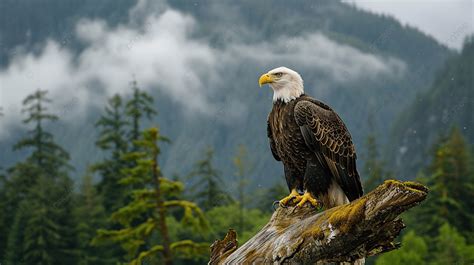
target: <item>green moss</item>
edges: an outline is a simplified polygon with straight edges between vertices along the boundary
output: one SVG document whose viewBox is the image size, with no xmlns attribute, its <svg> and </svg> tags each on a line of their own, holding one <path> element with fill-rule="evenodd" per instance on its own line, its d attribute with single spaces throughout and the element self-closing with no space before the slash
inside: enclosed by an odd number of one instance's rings
<svg viewBox="0 0 474 265">
<path fill-rule="evenodd" d="M 365 206 L 367 199 L 363 197 L 349 204 L 344 205 L 338 208 L 333 212 L 331 214 L 328 219 L 329 223 L 334 227 L 338 229 L 343 233 L 347 232 L 354 227 L 355 223 L 361 221 L 365 216 Z"/>
<path fill-rule="evenodd" d="M 302 236 L 305 237 L 312 237 L 319 240 L 329 236 L 330 231 L 321 229 L 325 226 L 324 222 L 329 222 L 334 228 L 339 230 L 342 233 L 346 233 L 350 231 L 354 226 L 358 222 L 362 220 L 365 216 L 365 207 L 366 199 L 363 197 L 355 201 L 350 204 L 343 205 L 336 208 L 330 209 L 323 213 L 323 216 L 319 217 L 313 224 Z"/>
<path fill-rule="evenodd" d="M 428 188 L 421 184 L 416 182 L 409 181 L 403 182 L 396 180 L 386 180 L 383 184 L 386 188 L 390 188 L 392 185 L 396 185 L 397 186 L 401 189 L 407 190 L 412 192 L 417 193 L 423 192 L 424 193 L 428 192 Z"/>
<path fill-rule="evenodd" d="M 312 237 L 316 239 L 320 239 L 324 238 L 324 234 L 321 228 L 322 223 L 319 221 L 315 222 L 312 227 L 304 232 L 302 236 L 304 238 L 308 237 Z M 318 220 L 320 220 L 319 218 Z"/>
<path fill-rule="evenodd" d="M 415 189 L 419 191 L 426 192 L 430 191 L 429 190 L 427 187 L 417 182 L 410 181 L 406 181 L 405 183 L 404 181 L 404 185 L 411 189 Z"/>
<path fill-rule="evenodd" d="M 387 188 L 389 188 L 393 185 L 397 185 L 398 186 L 402 185 L 402 182 L 401 182 L 397 180 L 390 179 L 385 181 L 383 182 L 385 183 L 381 184 Z"/>
</svg>

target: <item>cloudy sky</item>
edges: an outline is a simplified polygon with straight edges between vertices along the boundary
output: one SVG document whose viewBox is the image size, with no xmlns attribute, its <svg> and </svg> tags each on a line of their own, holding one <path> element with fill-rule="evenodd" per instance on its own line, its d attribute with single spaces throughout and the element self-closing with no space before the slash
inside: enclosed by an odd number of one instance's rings
<svg viewBox="0 0 474 265">
<path fill-rule="evenodd" d="M 226 86 L 218 76 L 223 64 L 230 67 L 237 62 L 258 60 L 262 64 L 278 65 L 282 62 L 303 64 L 310 68 L 325 71 L 328 76 L 338 82 L 351 82 L 362 76 L 370 77 L 382 74 L 404 73 L 405 65 L 400 60 L 388 57 L 382 58 L 336 42 L 317 32 L 301 37 L 288 38 L 284 37 L 271 43 L 264 42 L 255 44 L 235 43 L 221 49 L 192 37 L 198 22 L 193 17 L 169 8 L 161 9 L 149 5 L 157 2 L 140 0 L 129 14 L 131 23 L 145 17 L 138 27 L 129 23 L 111 27 L 101 19 L 83 19 L 76 24 L 74 35 L 86 48 L 76 56 L 73 51 L 54 40 L 47 41 L 40 53 L 26 52 L 15 55 L 8 66 L 0 71 L 0 82 L 3 88 L 13 87 L 17 89 L 0 89 L 0 105 L 5 115 L 0 121 L 0 138 L 8 135 L 10 125 L 17 125 L 21 114 L 20 101 L 37 88 L 47 89 L 54 102 L 50 110 L 67 120 L 75 120 L 68 115 L 80 115 L 90 104 L 103 105 L 103 97 L 129 90 L 129 82 L 134 76 L 139 82 L 141 88 L 157 89 L 193 114 L 212 115 L 219 109 L 210 99 L 214 93 L 213 88 Z M 231 107 L 240 113 L 242 108 L 237 105 Z M 97 90 L 103 92 L 102 97 L 98 96 Z M 76 111 L 69 111 L 73 106 Z"/>
<path fill-rule="evenodd" d="M 408 24 L 416 27 L 435 38 L 442 43 L 452 48 L 459 49 L 461 48 L 465 36 L 474 32 L 473 22 L 474 20 L 474 0 L 344 0 L 347 2 L 355 4 L 357 7 L 374 12 L 392 15 L 404 24 Z"/>
<path fill-rule="evenodd" d="M 173 10 L 149 5 L 163 4 L 158 1 L 139 0 L 136 6 L 130 10 L 130 21 L 134 22 L 140 18 L 146 18 L 138 29 L 133 23 L 110 27 L 102 19 L 82 20 L 77 23 L 74 33 L 78 40 L 87 47 L 75 58 L 72 51 L 53 40 L 48 41 L 39 54 L 27 52 L 16 55 L 8 67 L 0 71 L 0 105 L 5 115 L 0 121 L 0 137 L 7 135 L 7 125 L 18 121 L 21 107 L 18 103 L 41 84 L 41 88 L 47 88 L 55 102 L 52 111 L 62 113 L 72 105 L 78 110 L 69 114 L 81 113 L 87 105 L 83 102 L 101 104 L 104 100 L 90 91 L 101 87 L 106 96 L 128 89 L 132 75 L 136 77 L 142 87 L 160 89 L 162 93 L 189 109 L 194 113 L 211 114 L 217 109 L 209 100 L 210 88 L 222 86 L 215 73 L 219 74 L 221 62 L 230 64 L 233 58 L 261 58 L 274 58 L 276 64 L 282 61 L 291 63 L 291 58 L 301 63 L 311 64 L 311 68 L 328 70 L 328 75 L 340 83 L 353 81 L 363 74 L 353 69 L 376 75 L 386 73 L 403 73 L 404 67 L 403 62 L 390 58 L 380 58 L 371 54 L 367 54 L 349 46 L 339 44 L 318 33 L 310 34 L 304 38 L 282 39 L 274 43 L 242 44 L 231 45 L 223 50 L 215 48 L 208 44 L 192 38 L 197 22 L 193 17 Z M 346 0 L 361 8 L 375 12 L 393 15 L 402 22 L 412 25 L 433 36 L 443 43 L 453 48 L 460 48 L 465 35 L 473 32 L 472 0 L 446 1 L 435 1 Z M 167 10 L 158 14 L 152 10 Z M 314 52 L 316 46 L 323 53 Z M 16 86 L 16 90 L 2 88 Z M 260 56 L 266 52 L 271 52 L 266 56 Z M 342 78 L 340 72 L 346 73 Z M 191 94 L 192 101 L 187 100 Z M 350 67 L 355 64 L 361 67 Z"/>
</svg>

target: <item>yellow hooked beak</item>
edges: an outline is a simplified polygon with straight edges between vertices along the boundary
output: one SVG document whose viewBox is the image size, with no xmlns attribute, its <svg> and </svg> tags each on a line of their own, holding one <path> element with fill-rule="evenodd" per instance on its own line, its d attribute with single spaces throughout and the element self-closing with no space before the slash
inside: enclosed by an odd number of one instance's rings
<svg viewBox="0 0 474 265">
<path fill-rule="evenodd" d="M 267 74 L 263 74 L 259 79 L 259 85 L 260 87 L 265 84 L 274 82 L 273 78 L 270 74 L 266 73 Z"/>
</svg>

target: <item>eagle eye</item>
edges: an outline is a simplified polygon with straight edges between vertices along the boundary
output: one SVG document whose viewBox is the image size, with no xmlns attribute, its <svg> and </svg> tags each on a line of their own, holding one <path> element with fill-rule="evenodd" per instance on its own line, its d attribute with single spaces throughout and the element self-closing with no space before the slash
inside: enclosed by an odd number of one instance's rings
<svg viewBox="0 0 474 265">
<path fill-rule="evenodd" d="M 278 77 L 280 77 L 284 74 L 280 72 L 273 74 Z"/>
</svg>

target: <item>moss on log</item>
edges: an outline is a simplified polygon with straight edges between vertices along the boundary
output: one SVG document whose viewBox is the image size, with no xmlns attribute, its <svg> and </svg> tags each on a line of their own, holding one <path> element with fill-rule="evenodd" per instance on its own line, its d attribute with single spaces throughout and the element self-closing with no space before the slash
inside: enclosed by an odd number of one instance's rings
<svg viewBox="0 0 474 265">
<path fill-rule="evenodd" d="M 362 258 L 393 250 L 399 247 L 394 240 L 405 226 L 402 220 L 398 217 L 401 213 L 423 201 L 427 197 L 428 190 L 425 186 L 414 182 L 402 182 L 395 180 L 387 180 L 373 191 L 350 203 L 319 212 L 315 209 L 310 207 L 297 208 L 293 207 L 279 208 L 275 211 L 270 220 L 256 235 L 239 248 L 235 231 L 231 230 L 223 240 L 217 240 L 211 247 L 211 258 L 209 264 L 265 264 L 269 263 L 286 264 L 321 264 L 335 262 L 353 262 Z"/>
</svg>

